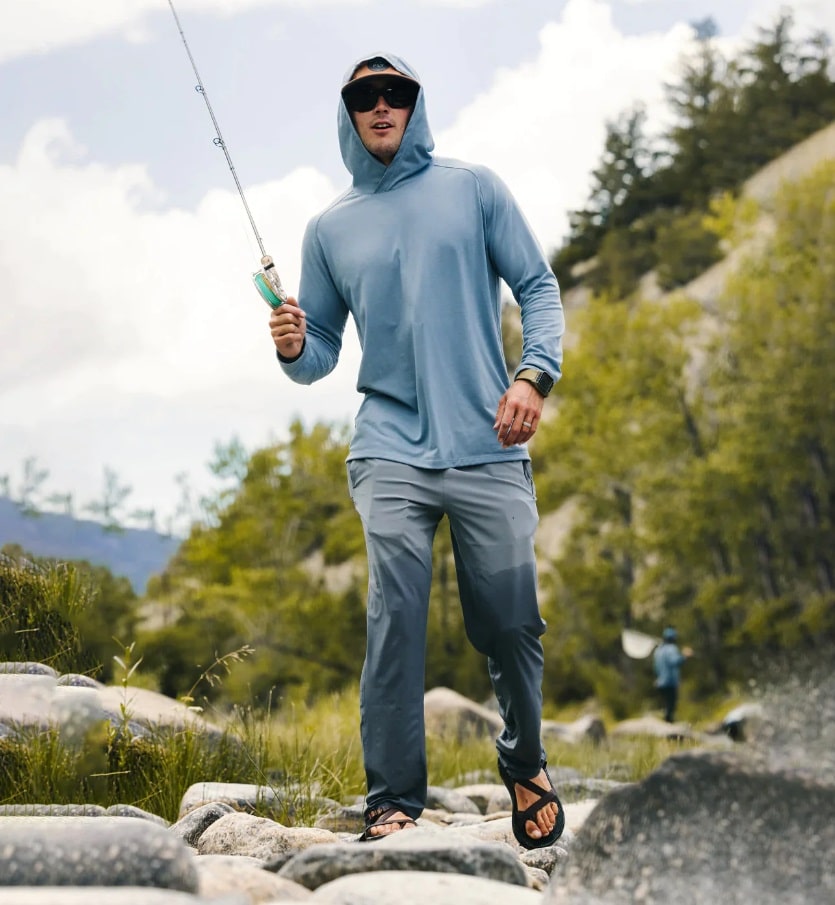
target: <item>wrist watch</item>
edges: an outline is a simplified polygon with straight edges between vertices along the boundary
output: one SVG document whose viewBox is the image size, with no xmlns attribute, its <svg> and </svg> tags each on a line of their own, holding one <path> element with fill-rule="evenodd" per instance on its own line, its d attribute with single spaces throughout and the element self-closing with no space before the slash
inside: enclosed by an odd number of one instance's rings
<svg viewBox="0 0 835 905">
<path fill-rule="evenodd" d="M 531 368 L 526 368 L 518 372 L 515 376 L 514 380 L 524 380 L 532 384 L 543 397 L 547 397 L 553 388 L 555 381 L 547 372 Z"/>
</svg>

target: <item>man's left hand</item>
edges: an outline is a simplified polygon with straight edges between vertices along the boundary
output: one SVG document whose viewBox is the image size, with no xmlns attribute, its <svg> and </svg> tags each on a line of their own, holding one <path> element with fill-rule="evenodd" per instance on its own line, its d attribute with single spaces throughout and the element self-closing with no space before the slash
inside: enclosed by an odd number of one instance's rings
<svg viewBox="0 0 835 905">
<path fill-rule="evenodd" d="M 530 382 L 523 380 L 516 380 L 500 399 L 493 428 L 497 431 L 498 440 L 503 447 L 509 447 L 530 440 L 537 430 L 544 402 L 544 398 Z"/>
</svg>

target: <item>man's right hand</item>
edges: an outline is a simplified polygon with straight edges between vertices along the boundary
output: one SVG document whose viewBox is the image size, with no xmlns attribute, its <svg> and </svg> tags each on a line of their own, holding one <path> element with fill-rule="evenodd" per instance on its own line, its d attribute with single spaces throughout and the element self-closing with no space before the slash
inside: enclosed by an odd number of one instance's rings
<svg viewBox="0 0 835 905">
<path fill-rule="evenodd" d="M 283 358 L 294 359 L 300 355 L 303 347 L 306 330 L 306 315 L 300 308 L 297 301 L 294 297 L 288 297 L 284 304 L 274 309 L 271 314 L 269 322 L 271 335 L 276 348 Z"/>
</svg>

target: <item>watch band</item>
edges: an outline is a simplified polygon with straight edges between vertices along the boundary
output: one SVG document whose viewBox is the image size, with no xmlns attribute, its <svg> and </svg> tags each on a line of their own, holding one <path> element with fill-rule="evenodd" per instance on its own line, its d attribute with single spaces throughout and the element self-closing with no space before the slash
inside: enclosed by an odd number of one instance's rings
<svg viewBox="0 0 835 905">
<path fill-rule="evenodd" d="M 531 368 L 526 368 L 518 372 L 515 376 L 514 380 L 524 380 L 532 384 L 543 397 L 547 397 L 553 388 L 555 381 L 547 372 Z"/>
</svg>

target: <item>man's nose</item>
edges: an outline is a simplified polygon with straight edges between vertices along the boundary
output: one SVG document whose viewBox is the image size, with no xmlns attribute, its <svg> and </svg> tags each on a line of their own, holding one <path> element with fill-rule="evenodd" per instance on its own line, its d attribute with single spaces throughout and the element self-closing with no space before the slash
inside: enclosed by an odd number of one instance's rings
<svg viewBox="0 0 835 905">
<path fill-rule="evenodd" d="M 387 103 L 383 94 L 380 94 L 377 99 L 375 103 L 374 110 L 381 108 L 387 109 L 390 107 Z"/>
</svg>

